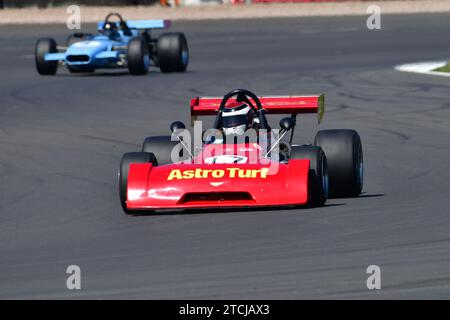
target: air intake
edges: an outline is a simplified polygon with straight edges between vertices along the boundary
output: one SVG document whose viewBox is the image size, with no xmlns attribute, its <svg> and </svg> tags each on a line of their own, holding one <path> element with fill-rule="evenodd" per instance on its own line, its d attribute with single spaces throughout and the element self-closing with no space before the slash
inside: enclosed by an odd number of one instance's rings
<svg viewBox="0 0 450 320">
<path fill-rule="evenodd" d="M 179 202 L 180 204 L 197 203 L 218 203 L 231 202 L 248 201 L 252 201 L 254 200 L 251 195 L 247 192 L 208 192 L 206 193 L 188 193 L 183 196 Z"/>
<path fill-rule="evenodd" d="M 89 56 L 87 55 L 70 55 L 66 57 L 66 60 L 69 62 L 88 62 L 89 60 Z"/>
</svg>

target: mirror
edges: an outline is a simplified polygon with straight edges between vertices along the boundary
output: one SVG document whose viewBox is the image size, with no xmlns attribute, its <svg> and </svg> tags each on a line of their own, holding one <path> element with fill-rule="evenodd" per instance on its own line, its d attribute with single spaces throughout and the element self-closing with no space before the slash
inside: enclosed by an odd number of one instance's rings
<svg viewBox="0 0 450 320">
<path fill-rule="evenodd" d="M 177 121 L 173 122 L 170 126 L 170 128 L 171 132 L 175 133 L 176 131 L 186 129 L 185 124 L 183 122 L 179 121 Z"/>
<path fill-rule="evenodd" d="M 293 121 L 290 117 L 286 117 L 286 118 L 281 119 L 279 124 L 282 130 L 289 131 L 293 126 Z"/>
</svg>

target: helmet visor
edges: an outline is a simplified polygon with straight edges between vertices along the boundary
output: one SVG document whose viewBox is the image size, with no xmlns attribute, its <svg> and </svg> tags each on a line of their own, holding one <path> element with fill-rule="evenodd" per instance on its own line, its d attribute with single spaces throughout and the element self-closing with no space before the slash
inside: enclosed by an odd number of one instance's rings
<svg viewBox="0 0 450 320">
<path fill-rule="evenodd" d="M 241 114 L 243 115 L 237 115 L 225 117 L 222 118 L 223 122 L 223 127 L 225 128 L 229 128 L 236 127 L 242 125 L 247 125 L 247 115 Z"/>
</svg>

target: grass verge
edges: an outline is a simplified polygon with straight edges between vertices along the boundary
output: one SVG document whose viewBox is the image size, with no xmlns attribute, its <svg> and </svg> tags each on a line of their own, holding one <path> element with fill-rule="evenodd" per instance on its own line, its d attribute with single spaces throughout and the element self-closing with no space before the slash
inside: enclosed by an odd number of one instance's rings
<svg viewBox="0 0 450 320">
<path fill-rule="evenodd" d="M 450 71 L 450 62 L 448 62 L 445 66 L 438 68 L 437 68 L 431 71 L 441 72 L 445 72 L 449 73 Z"/>
</svg>

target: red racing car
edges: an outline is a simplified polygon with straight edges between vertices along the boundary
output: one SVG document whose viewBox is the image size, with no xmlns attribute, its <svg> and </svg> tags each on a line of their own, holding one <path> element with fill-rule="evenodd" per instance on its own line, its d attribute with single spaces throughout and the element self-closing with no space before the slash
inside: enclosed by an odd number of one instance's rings
<svg viewBox="0 0 450 320">
<path fill-rule="evenodd" d="M 131 152 L 123 155 L 119 171 L 119 191 L 122 208 L 128 214 L 161 209 L 180 209 L 222 207 L 298 206 L 323 206 L 328 197 L 351 197 L 360 195 L 363 185 L 363 156 L 360 135 L 354 130 L 343 129 L 318 131 L 313 145 L 297 145 L 292 143 L 298 114 L 317 113 L 320 122 L 324 112 L 324 96 L 277 96 L 259 97 L 247 90 L 237 88 L 221 98 L 209 98 L 197 97 L 191 100 L 191 117 L 195 120 L 197 116 L 216 116 L 213 128 L 201 132 L 201 139 L 192 139 L 184 124 L 178 121 L 171 124 L 172 136 L 146 137 L 141 152 Z M 280 129 L 271 128 L 265 115 L 283 114 L 290 115 L 279 122 Z"/>
</svg>

